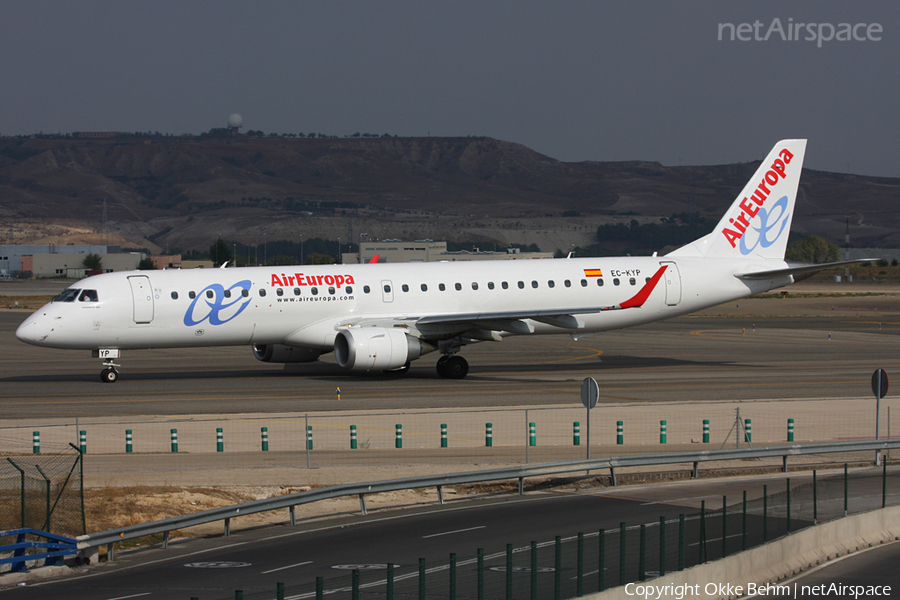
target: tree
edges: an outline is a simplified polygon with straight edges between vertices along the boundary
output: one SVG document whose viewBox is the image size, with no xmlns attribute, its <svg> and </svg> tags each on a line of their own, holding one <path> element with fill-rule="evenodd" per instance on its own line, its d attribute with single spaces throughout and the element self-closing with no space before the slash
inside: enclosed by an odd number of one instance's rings
<svg viewBox="0 0 900 600">
<path fill-rule="evenodd" d="M 86 254 L 82 262 L 85 269 L 92 270 L 102 270 L 102 257 L 98 254 Z"/>
<path fill-rule="evenodd" d="M 144 257 L 146 258 L 142 258 L 137 267 L 138 270 L 155 270 L 156 268 L 155 263 L 148 257 Z"/>
<path fill-rule="evenodd" d="M 840 248 L 835 244 L 830 243 L 818 236 L 810 235 L 789 244 L 787 248 L 785 258 L 788 260 L 812 263 L 821 263 L 838 261 L 840 257 Z"/>
<path fill-rule="evenodd" d="M 218 267 L 227 261 L 231 261 L 233 258 L 231 250 L 228 244 L 219 237 L 215 243 L 209 248 L 209 255 L 215 266 Z"/>
<path fill-rule="evenodd" d="M 331 256 L 315 252 L 312 252 L 305 255 L 305 264 L 335 264 L 335 259 Z"/>
</svg>

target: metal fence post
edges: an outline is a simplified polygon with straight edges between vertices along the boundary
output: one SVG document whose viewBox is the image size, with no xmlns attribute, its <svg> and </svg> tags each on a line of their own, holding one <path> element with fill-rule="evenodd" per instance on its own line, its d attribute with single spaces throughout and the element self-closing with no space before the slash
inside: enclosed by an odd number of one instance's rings
<svg viewBox="0 0 900 600">
<path fill-rule="evenodd" d="M 727 496 L 723 495 L 722 527 L 722 558 L 727 557 Z"/>
<path fill-rule="evenodd" d="M 357 569 L 353 569 L 351 573 L 351 600 L 359 600 L 360 578 L 360 571 Z"/>
<path fill-rule="evenodd" d="M 386 600 L 393 600 L 394 594 L 394 565 L 392 562 L 388 562 L 387 567 L 386 595 Z"/>
<path fill-rule="evenodd" d="M 619 561 L 619 585 L 624 585 L 626 576 L 626 532 L 627 530 L 625 522 L 620 522 L 620 544 L 619 552 L 620 556 Z"/>
<path fill-rule="evenodd" d="M 561 583 L 562 561 L 561 557 L 562 551 L 562 543 L 561 536 L 557 535 L 555 538 L 555 542 L 554 583 L 554 600 L 561 600 Z"/>
<path fill-rule="evenodd" d="M 813 480 L 813 519 L 814 525 L 818 523 L 817 498 L 817 473 L 814 469 L 812 474 Z"/>
<path fill-rule="evenodd" d="M 449 576 L 449 600 L 456 600 L 457 566 L 457 558 L 456 553 L 450 553 Z"/>
<path fill-rule="evenodd" d="M 659 520 L 659 576 L 664 576 L 666 573 L 666 534 L 665 530 L 666 522 L 666 517 L 661 516 Z"/>
<path fill-rule="evenodd" d="M 600 528 L 598 535 L 598 591 L 605 591 L 605 566 L 606 568 L 605 559 L 605 530 Z"/>
<path fill-rule="evenodd" d="M 426 600 L 426 582 L 425 578 L 426 574 L 426 562 L 425 558 L 419 558 L 418 581 L 418 596 L 419 600 Z"/>
<path fill-rule="evenodd" d="M 848 466 L 845 462 L 844 469 L 844 516 L 847 516 L 848 512 L 848 504 L 849 500 L 848 491 L 849 482 L 848 475 Z"/>
<path fill-rule="evenodd" d="M 787 533 L 791 533 L 791 493 L 790 478 L 786 478 L 786 523 Z"/>
<path fill-rule="evenodd" d="M 641 523 L 640 527 L 639 550 L 639 563 L 638 578 L 641 582 L 646 580 L 646 525 Z"/>
<path fill-rule="evenodd" d="M 743 491 L 742 512 L 742 550 L 747 550 L 747 494 L 746 490 Z"/>
<path fill-rule="evenodd" d="M 768 542 L 768 500 L 767 485 L 764 485 L 763 506 L 763 538 L 764 542 Z"/>
<path fill-rule="evenodd" d="M 583 596 L 584 560 L 584 536 L 583 532 L 578 532 L 577 537 L 577 554 L 576 577 L 576 596 L 579 597 Z"/>
<path fill-rule="evenodd" d="M 685 514 L 679 514 L 679 535 L 678 554 L 677 571 L 684 571 L 685 560 Z"/>
<path fill-rule="evenodd" d="M 477 596 L 478 600 L 485 600 L 484 595 L 484 548 L 477 548 Z"/>
<path fill-rule="evenodd" d="M 508 543 L 506 547 L 506 600 L 512 600 L 513 598 L 512 592 L 513 582 L 513 545 Z"/>
<path fill-rule="evenodd" d="M 530 562 L 531 566 L 530 570 L 531 596 L 531 600 L 537 600 L 537 573 L 538 569 L 537 567 L 538 563 L 537 556 L 537 542 L 532 540 L 531 545 Z"/>
</svg>

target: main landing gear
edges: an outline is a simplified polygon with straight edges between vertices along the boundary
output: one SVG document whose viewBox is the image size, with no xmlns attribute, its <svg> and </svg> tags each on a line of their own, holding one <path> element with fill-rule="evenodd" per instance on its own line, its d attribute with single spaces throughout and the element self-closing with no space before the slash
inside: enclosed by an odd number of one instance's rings
<svg viewBox="0 0 900 600">
<path fill-rule="evenodd" d="M 436 370 L 440 377 L 450 379 L 461 379 L 465 378 L 469 370 L 468 362 L 462 356 L 456 355 L 444 355 L 437 361 Z"/>
</svg>

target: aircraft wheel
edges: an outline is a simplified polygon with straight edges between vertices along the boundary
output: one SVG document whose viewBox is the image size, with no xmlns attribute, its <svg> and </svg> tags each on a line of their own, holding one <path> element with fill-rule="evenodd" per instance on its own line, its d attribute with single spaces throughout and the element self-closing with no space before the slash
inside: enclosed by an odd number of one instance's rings
<svg viewBox="0 0 900 600">
<path fill-rule="evenodd" d="M 115 369 L 111 368 L 106 368 L 101 373 L 101 381 L 105 383 L 115 383 L 118 379 L 118 373 Z"/>
<path fill-rule="evenodd" d="M 447 373 L 447 377 L 453 379 L 464 379 L 468 373 L 469 369 L 468 361 L 461 356 L 455 355 L 457 356 L 449 357 L 445 369 Z"/>
<path fill-rule="evenodd" d="M 450 357 L 444 355 L 437 361 L 436 368 L 437 372 L 441 378 L 450 378 L 447 366 Z"/>
</svg>

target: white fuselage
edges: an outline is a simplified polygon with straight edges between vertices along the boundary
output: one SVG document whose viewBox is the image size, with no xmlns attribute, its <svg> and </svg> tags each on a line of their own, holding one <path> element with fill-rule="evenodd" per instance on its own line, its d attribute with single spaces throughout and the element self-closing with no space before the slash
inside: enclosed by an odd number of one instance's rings
<svg viewBox="0 0 900 600">
<path fill-rule="evenodd" d="M 578 323 L 523 319 L 526 328 L 510 331 L 508 325 L 502 336 L 514 333 L 588 333 L 632 326 L 688 313 L 791 283 L 791 277 L 751 281 L 735 278 L 734 273 L 785 267 L 785 261 L 701 258 L 619 257 L 609 258 L 306 266 L 148 271 L 102 274 L 76 282 L 69 289 L 96 292 L 47 304 L 30 316 L 17 330 L 17 338 L 28 343 L 55 348 L 96 349 L 159 348 L 275 344 L 331 350 L 339 329 L 383 320 L 395 328 L 409 319 L 410 333 L 416 333 L 416 318 L 508 312 L 568 311 L 577 317 Z M 641 307 L 585 313 L 578 309 L 614 306 L 633 297 L 664 264 L 669 268 Z M 433 337 L 439 325 L 428 330 Z"/>
</svg>

